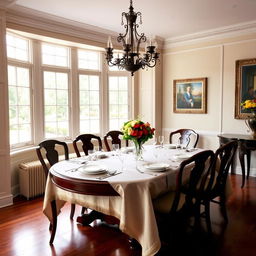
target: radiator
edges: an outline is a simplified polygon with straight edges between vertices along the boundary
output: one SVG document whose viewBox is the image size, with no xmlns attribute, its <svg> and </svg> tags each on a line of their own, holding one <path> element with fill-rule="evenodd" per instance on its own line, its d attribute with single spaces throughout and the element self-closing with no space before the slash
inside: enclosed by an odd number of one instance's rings
<svg viewBox="0 0 256 256">
<path fill-rule="evenodd" d="M 45 190 L 46 179 L 44 171 L 42 166 L 40 162 L 38 161 L 32 161 L 34 162 L 23 163 L 19 164 L 19 177 L 20 189 L 20 193 L 28 199 L 33 198 L 40 195 L 43 195 Z"/>
</svg>

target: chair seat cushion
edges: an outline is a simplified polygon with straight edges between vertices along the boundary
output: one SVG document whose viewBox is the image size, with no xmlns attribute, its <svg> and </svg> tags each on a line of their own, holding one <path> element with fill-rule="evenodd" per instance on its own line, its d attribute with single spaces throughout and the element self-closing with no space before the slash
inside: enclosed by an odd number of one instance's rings
<svg viewBox="0 0 256 256">
<path fill-rule="evenodd" d="M 175 191 L 170 191 L 160 196 L 155 199 L 154 199 L 153 203 L 154 209 L 156 212 L 165 213 L 169 213 L 171 209 L 175 196 Z M 185 195 L 181 193 L 179 203 L 177 209 L 177 211 L 181 209 L 185 201 Z"/>
</svg>

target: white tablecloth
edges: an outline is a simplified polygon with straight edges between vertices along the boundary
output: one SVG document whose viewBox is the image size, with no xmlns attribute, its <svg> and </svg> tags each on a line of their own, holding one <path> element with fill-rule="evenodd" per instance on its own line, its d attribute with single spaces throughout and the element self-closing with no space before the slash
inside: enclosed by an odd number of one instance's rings
<svg viewBox="0 0 256 256">
<path fill-rule="evenodd" d="M 176 175 L 178 168 L 179 162 L 174 161 L 173 155 L 181 152 L 180 150 L 172 149 L 156 149 L 151 146 L 147 146 L 144 151 L 144 162 L 138 161 L 137 165 L 141 171 L 145 171 L 144 163 L 154 162 L 167 163 L 171 166 L 165 172 L 154 172 L 156 176 L 146 172 L 140 173 L 136 168 L 136 162 L 133 154 L 125 154 L 124 169 L 122 173 L 103 180 L 109 182 L 114 189 L 118 192 L 120 196 L 91 196 L 68 192 L 55 186 L 48 177 L 46 187 L 43 211 L 50 221 L 52 220 L 51 207 L 50 202 L 56 200 L 58 214 L 65 203 L 66 202 L 74 203 L 100 212 L 117 217 L 120 221 L 120 229 L 131 237 L 137 240 L 142 245 L 142 256 L 154 256 L 161 247 L 157 225 L 151 200 L 170 189 L 175 189 Z M 72 161 L 62 161 L 53 166 L 54 171 L 66 176 L 83 179 L 96 179 L 98 175 L 87 175 L 80 171 L 71 172 L 67 170 L 78 168 L 81 164 Z M 104 165 L 110 170 L 121 170 L 121 162 L 119 158 L 109 153 L 108 157 L 95 162 Z M 199 150 L 189 154 L 194 154 L 199 152 Z"/>
</svg>

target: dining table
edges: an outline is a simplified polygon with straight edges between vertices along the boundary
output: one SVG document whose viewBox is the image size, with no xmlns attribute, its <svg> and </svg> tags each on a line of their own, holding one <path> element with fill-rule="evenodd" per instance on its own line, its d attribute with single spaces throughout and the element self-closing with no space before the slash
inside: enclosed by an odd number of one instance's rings
<svg viewBox="0 0 256 256">
<path fill-rule="evenodd" d="M 138 161 L 133 152 L 133 148 L 129 147 L 118 151 L 100 152 L 90 156 L 85 156 L 68 160 L 61 161 L 53 165 L 50 169 L 47 180 L 43 208 L 43 213 L 46 215 L 53 226 L 53 231 L 50 242 L 53 242 L 57 224 L 57 216 L 61 213 L 61 209 L 66 202 L 77 204 L 101 213 L 115 217 L 119 220 L 119 229 L 137 241 L 142 246 L 142 256 L 150 256 L 154 255 L 159 251 L 161 244 L 152 201 L 160 195 L 165 193 L 171 190 L 175 191 L 176 183 L 176 177 L 181 162 L 202 150 L 203 149 L 181 149 L 172 144 L 168 144 L 163 146 L 155 145 L 150 145 L 144 146 L 143 153 L 143 160 Z M 188 170 L 186 175 L 184 175 L 184 180 L 190 176 Z"/>
</svg>

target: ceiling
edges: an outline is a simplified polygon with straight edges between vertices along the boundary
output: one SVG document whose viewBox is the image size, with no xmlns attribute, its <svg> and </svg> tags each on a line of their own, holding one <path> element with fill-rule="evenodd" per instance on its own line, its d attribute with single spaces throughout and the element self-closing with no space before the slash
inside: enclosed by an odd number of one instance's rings
<svg viewBox="0 0 256 256">
<path fill-rule="evenodd" d="M 256 22 L 256 0 L 159 0 L 155 1 L 143 0 L 133 0 L 134 11 L 142 13 L 142 25 L 140 25 L 139 31 L 144 33 L 148 36 L 159 36 L 165 39 L 169 39 L 179 37 L 190 34 L 199 33 L 210 30 L 214 30 L 243 23 Z M 34 0 L 17 0 L 16 5 L 37 10 L 43 12 L 79 22 L 114 31 L 121 34 L 125 30 L 121 25 L 121 12 L 128 12 L 129 4 L 130 0 L 50 0 L 36 1 Z"/>
</svg>

